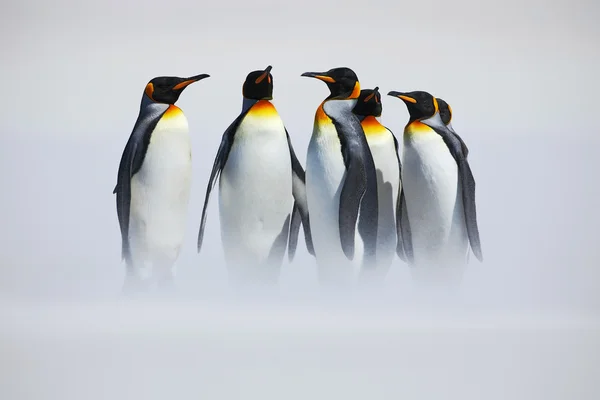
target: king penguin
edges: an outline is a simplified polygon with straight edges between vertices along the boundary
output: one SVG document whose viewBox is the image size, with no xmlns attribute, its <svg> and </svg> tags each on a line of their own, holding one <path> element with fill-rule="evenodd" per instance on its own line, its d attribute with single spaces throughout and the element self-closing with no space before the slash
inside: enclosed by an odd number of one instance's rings
<svg viewBox="0 0 600 400">
<path fill-rule="evenodd" d="M 400 98 L 407 106 L 410 117 L 403 133 L 402 181 L 404 194 L 401 213 L 401 226 L 405 252 L 415 275 L 418 279 L 441 278 L 445 280 L 460 281 L 465 266 L 468 261 L 469 246 L 479 261 L 483 261 L 476 214 L 475 189 L 475 181 L 461 144 L 442 122 L 437 101 L 431 94 L 423 91 L 404 92 L 390 91 L 388 95 Z M 428 271 L 441 271 L 440 275 L 429 275 Z"/>
<path fill-rule="evenodd" d="M 184 238 L 192 172 L 191 151 L 188 122 L 182 110 L 175 105 L 182 91 L 189 85 L 210 76 L 202 74 L 188 78 L 170 77 L 157 77 L 148 82 L 143 92 L 138 118 L 123 152 L 118 171 L 117 182 L 113 192 L 116 196 L 116 205 L 122 240 L 122 257 L 127 263 L 127 274 L 124 287 L 125 292 L 145 289 L 150 284 L 170 285 L 174 272 L 173 265 L 178 257 Z"/>
<path fill-rule="evenodd" d="M 201 249 L 207 215 L 207 208 L 212 190 L 219 177 L 219 210 L 221 230 L 221 239 L 230 280 L 233 284 L 275 284 L 279 280 L 282 261 L 291 236 L 289 255 L 292 259 L 300 220 L 304 226 L 305 238 L 308 250 L 312 251 L 305 187 L 305 173 L 295 154 L 287 129 L 273 104 L 273 85 L 272 66 L 262 70 L 252 71 L 247 75 L 242 88 L 243 100 L 241 112 L 224 132 L 213 166 L 207 187 L 198 238 L 198 253 Z M 293 213 L 296 217 L 297 223 L 289 224 Z"/>
<path fill-rule="evenodd" d="M 360 83 L 354 71 L 344 66 L 324 72 L 305 72 L 302 76 L 319 79 L 327 84 L 330 94 L 318 107 L 315 116 L 312 134 L 307 151 L 306 174 L 306 192 L 311 223 L 311 230 L 320 283 L 346 286 L 355 282 L 363 270 L 375 268 L 376 264 L 378 210 L 377 189 L 377 176 L 372 155 L 359 119 L 352 111 L 360 94 Z"/>
<path fill-rule="evenodd" d="M 444 124 L 453 135 L 460 141 L 461 147 L 466 158 L 468 158 L 468 154 L 469 152 L 468 148 L 463 140 L 455 131 L 452 126 L 451 119 L 452 121 L 452 109 L 447 102 L 440 98 L 436 98 L 439 108 L 439 112 L 441 119 Z"/>
<path fill-rule="evenodd" d="M 398 142 L 393 132 L 380 123 L 382 108 L 381 95 L 378 87 L 362 90 L 353 111 L 359 117 L 375 164 L 377 176 L 378 204 L 377 263 L 377 269 L 373 271 L 372 278 L 376 278 L 378 281 L 386 276 L 398 249 L 400 258 L 404 258 L 401 234 L 399 230 L 400 224 L 400 197 L 402 188 L 401 181 L 401 165 Z"/>
</svg>

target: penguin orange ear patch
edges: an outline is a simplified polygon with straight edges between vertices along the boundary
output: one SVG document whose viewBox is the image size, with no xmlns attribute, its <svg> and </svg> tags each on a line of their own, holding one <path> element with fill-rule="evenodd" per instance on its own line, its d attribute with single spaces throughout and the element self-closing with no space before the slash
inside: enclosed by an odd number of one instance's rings
<svg viewBox="0 0 600 400">
<path fill-rule="evenodd" d="M 360 91 L 361 91 L 360 87 L 360 83 L 357 81 L 352 92 L 348 98 L 351 99 L 357 99 L 360 95 Z"/>
<path fill-rule="evenodd" d="M 154 88 L 153 83 L 148 83 L 145 89 L 145 93 L 150 99 L 154 100 L 153 97 Z"/>
<path fill-rule="evenodd" d="M 368 102 L 369 101 L 375 96 L 375 92 L 372 93 L 364 99 L 364 102 Z"/>
<path fill-rule="evenodd" d="M 435 112 L 439 112 L 439 106 L 436 98 L 434 97 L 433 96 L 433 100 Z"/>
</svg>

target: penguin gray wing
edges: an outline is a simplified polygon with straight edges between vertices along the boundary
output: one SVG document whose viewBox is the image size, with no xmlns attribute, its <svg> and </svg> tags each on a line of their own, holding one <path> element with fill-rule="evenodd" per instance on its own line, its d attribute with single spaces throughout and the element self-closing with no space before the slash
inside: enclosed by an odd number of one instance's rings
<svg viewBox="0 0 600 400">
<path fill-rule="evenodd" d="M 202 245 L 207 216 L 206 212 L 210 197 L 212 191 L 220 174 L 226 163 L 234 140 L 235 133 L 239 125 L 250 109 L 250 108 L 243 112 L 233 121 L 222 135 L 222 139 L 215 158 L 206 191 L 198 237 L 197 244 L 197 251 L 200 252 Z"/>
<path fill-rule="evenodd" d="M 396 252 L 399 258 L 404 261 L 407 261 L 406 254 L 404 248 L 402 226 L 402 202 L 404 201 L 403 194 L 401 176 L 401 172 L 402 168 L 399 153 L 399 144 L 397 139 L 393 133 L 388 129 L 394 141 L 395 150 L 397 158 L 399 170 L 399 184 L 397 197 L 396 204 L 396 219 L 397 245 Z"/>
<path fill-rule="evenodd" d="M 152 132 L 168 107 L 168 105 L 157 103 L 146 105 L 136 122 L 124 149 L 119 166 L 116 185 L 113 191 L 116 196 L 116 205 L 122 240 L 122 252 L 121 257 L 128 262 L 130 258 L 129 235 L 129 227 L 131 196 L 131 179 L 140 169 L 143 163 L 150 140 Z"/>
<path fill-rule="evenodd" d="M 373 160 L 364 133 L 357 117 L 350 113 L 342 116 L 345 123 L 341 123 L 335 118 L 330 117 L 337 131 L 341 146 L 341 150 L 346 171 L 345 177 L 341 191 L 339 210 L 339 230 L 342 249 L 347 258 L 352 260 L 354 256 L 356 224 L 358 218 L 359 210 L 361 211 L 361 220 L 358 228 L 365 241 L 365 254 L 374 254 L 376 245 L 377 219 L 377 194 L 376 185 L 374 192 L 372 185 L 376 183 L 376 178 Z"/>
<path fill-rule="evenodd" d="M 305 172 L 296 155 L 287 129 L 285 129 L 291 159 L 292 173 L 292 189 L 294 200 L 294 204 L 290 226 L 290 233 L 288 251 L 288 258 L 291 262 L 294 257 L 297 244 L 300 221 L 302 223 L 304 232 L 307 249 L 310 254 L 315 256 L 310 227 L 308 208 L 306 197 L 305 178 Z"/>
<path fill-rule="evenodd" d="M 463 149 L 464 142 L 456 136 L 458 135 L 447 130 L 441 129 L 437 127 L 432 127 L 443 139 L 457 164 L 462 188 L 462 195 L 465 219 L 470 245 L 473 252 L 479 261 L 483 261 L 482 251 L 481 246 L 476 214 L 475 187 L 475 180 Z"/>
</svg>

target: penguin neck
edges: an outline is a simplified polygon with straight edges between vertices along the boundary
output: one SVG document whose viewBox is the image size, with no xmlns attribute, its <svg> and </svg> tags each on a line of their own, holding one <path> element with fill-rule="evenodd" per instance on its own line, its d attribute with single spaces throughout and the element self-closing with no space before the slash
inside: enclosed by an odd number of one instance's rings
<svg viewBox="0 0 600 400">
<path fill-rule="evenodd" d="M 381 123 L 381 116 L 377 116 L 373 115 L 367 116 L 361 115 L 357 115 L 358 119 L 362 122 L 363 121 L 368 117 L 372 117 L 376 120 Z"/>
<path fill-rule="evenodd" d="M 260 100 L 245 98 L 247 97 L 243 97 L 242 109 L 242 113 L 246 112 L 248 110 L 258 102 Z"/>
<path fill-rule="evenodd" d="M 433 128 L 436 128 L 445 130 L 449 129 L 444 124 L 439 113 L 437 111 L 433 116 L 426 119 L 423 119 L 418 122 L 420 122 Z"/>
<path fill-rule="evenodd" d="M 335 119 L 339 116 L 348 113 L 355 114 L 352 111 L 358 99 L 327 99 L 322 103 L 322 107 L 325 113 L 330 117 Z"/>
<path fill-rule="evenodd" d="M 178 110 L 178 107 L 173 104 L 164 103 L 155 101 L 148 97 L 147 95 L 143 94 L 140 105 L 140 115 L 146 113 L 159 112 L 163 112 L 172 107 Z"/>
<path fill-rule="evenodd" d="M 142 96 L 140 104 L 140 109 L 143 109 L 150 105 L 155 103 L 156 102 L 151 99 L 144 93 Z"/>
</svg>

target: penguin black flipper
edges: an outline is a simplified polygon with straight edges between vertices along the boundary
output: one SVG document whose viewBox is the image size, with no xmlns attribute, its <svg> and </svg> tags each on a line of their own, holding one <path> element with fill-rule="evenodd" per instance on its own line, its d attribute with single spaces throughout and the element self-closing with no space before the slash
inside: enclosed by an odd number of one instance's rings
<svg viewBox="0 0 600 400">
<path fill-rule="evenodd" d="M 457 138 L 458 135 L 452 133 L 448 130 L 444 130 L 437 127 L 432 127 L 443 139 L 456 162 L 458 167 L 459 177 L 462 188 L 462 195 L 466 226 L 470 244 L 472 250 L 477 259 L 482 263 L 483 259 L 476 214 L 475 189 L 475 180 L 469 164 L 463 151 L 462 140 Z"/>
<path fill-rule="evenodd" d="M 117 213 L 119 222 L 122 240 L 122 253 L 121 257 L 129 263 L 130 259 L 129 234 L 129 227 L 131 196 L 131 179 L 140 169 L 143 163 L 150 140 L 152 132 L 161 118 L 168 108 L 168 105 L 157 103 L 146 106 L 146 114 L 138 118 L 122 154 L 118 170 L 117 183 L 113 191 L 116 196 Z"/>
<path fill-rule="evenodd" d="M 290 230 L 288 242 L 288 260 L 290 263 L 294 259 L 297 246 L 298 236 L 299 231 L 301 223 L 301 216 L 296 202 L 294 201 L 290 226 L 289 230 Z"/>
<path fill-rule="evenodd" d="M 215 185 L 219 176 L 227 161 L 232 145 L 233 145 L 235 133 L 239 125 L 250 109 L 249 107 L 248 109 L 241 113 L 230 125 L 223 134 L 221 142 L 215 158 L 206 191 L 197 243 L 197 251 L 200 252 L 203 240 L 205 226 L 207 216 L 206 212 L 211 192 Z"/>
<path fill-rule="evenodd" d="M 395 149 L 398 162 L 399 172 L 399 176 L 398 178 L 400 183 L 399 185 L 397 198 L 396 205 L 396 221 L 397 243 L 396 253 L 401 260 L 407 261 L 406 254 L 404 248 L 403 240 L 402 223 L 402 208 L 403 194 L 401 180 L 401 172 L 402 168 L 399 153 L 399 144 L 397 139 L 393 133 L 388 129 L 394 141 Z"/>
<path fill-rule="evenodd" d="M 314 256 L 315 255 L 310 226 L 308 207 L 306 198 L 305 177 L 305 172 L 298 159 L 293 148 L 288 131 L 285 129 L 291 159 L 292 171 L 292 176 L 294 204 L 290 228 L 290 232 L 288 252 L 288 258 L 291 262 L 294 257 L 297 244 L 300 221 L 302 222 L 306 245 L 309 253 Z"/>
<path fill-rule="evenodd" d="M 346 169 L 346 173 L 340 197 L 339 214 L 339 228 L 342 250 L 348 259 L 352 260 L 354 256 L 356 222 L 360 214 L 358 229 L 364 242 L 364 251 L 366 257 L 373 259 L 376 252 L 378 208 L 376 172 L 373 158 L 360 122 L 354 114 L 345 115 L 347 124 L 339 124 L 335 118 L 331 118 L 339 137 L 344 164 Z"/>
<path fill-rule="evenodd" d="M 410 226 L 406 204 L 406 199 L 403 191 L 401 191 L 400 198 L 400 214 L 401 218 L 400 223 L 400 229 L 402 237 L 402 250 L 405 257 L 405 261 L 410 264 L 414 264 L 414 256 L 412 244 L 412 238 Z M 397 247 L 397 254 L 399 250 Z"/>
</svg>

